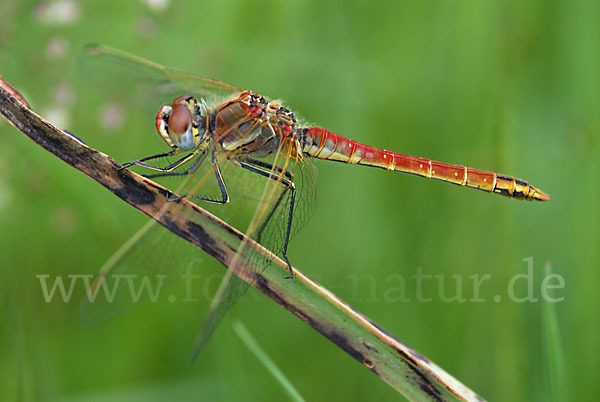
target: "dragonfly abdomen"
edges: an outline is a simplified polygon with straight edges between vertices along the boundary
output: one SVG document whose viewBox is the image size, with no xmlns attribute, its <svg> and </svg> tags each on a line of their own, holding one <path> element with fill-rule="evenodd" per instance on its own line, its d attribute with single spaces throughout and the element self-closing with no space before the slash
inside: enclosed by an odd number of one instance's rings
<svg viewBox="0 0 600 402">
<path fill-rule="evenodd" d="M 377 167 L 389 170 L 413 174 L 423 177 L 436 179 L 459 185 L 495 193 L 509 197 L 520 199 L 545 201 L 550 199 L 548 195 L 524 181 L 513 177 L 501 175 L 492 172 L 482 171 L 462 166 L 433 161 L 429 159 L 405 155 L 362 144 L 346 138 L 322 128 L 313 127 L 302 130 L 302 146 L 303 152 L 315 158 L 338 161 L 346 163 Z"/>
</svg>

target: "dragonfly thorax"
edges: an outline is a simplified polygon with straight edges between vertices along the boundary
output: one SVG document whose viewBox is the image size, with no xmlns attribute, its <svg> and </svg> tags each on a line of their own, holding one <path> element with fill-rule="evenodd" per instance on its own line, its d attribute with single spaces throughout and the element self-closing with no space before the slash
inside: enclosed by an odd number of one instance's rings
<svg viewBox="0 0 600 402">
<path fill-rule="evenodd" d="M 199 102 L 193 97 L 189 95 L 184 95 L 175 99 L 171 104 L 161 107 L 156 117 L 156 127 L 159 135 L 172 149 L 192 150 L 207 139 L 208 135 L 208 109 L 203 101 Z"/>
<path fill-rule="evenodd" d="M 213 135 L 215 140 L 224 151 L 248 155 L 255 157 L 264 157 L 277 152 L 282 143 L 290 141 L 297 142 L 296 133 L 296 120 L 292 112 L 275 102 L 271 102 L 262 96 L 246 91 L 215 108 L 210 127 L 214 129 Z M 292 148 L 299 150 L 299 145 Z"/>
</svg>

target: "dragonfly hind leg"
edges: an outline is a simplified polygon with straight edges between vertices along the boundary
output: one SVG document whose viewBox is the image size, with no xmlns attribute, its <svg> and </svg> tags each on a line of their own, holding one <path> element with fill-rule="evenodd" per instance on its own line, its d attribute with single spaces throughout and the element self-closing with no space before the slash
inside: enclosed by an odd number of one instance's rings
<svg viewBox="0 0 600 402">
<path fill-rule="evenodd" d="M 293 184 L 293 180 L 294 176 L 292 172 L 283 169 L 277 166 L 258 160 L 251 158 L 246 158 L 245 160 L 246 162 L 263 168 L 268 169 L 269 172 L 274 170 L 283 175 L 291 181 L 295 191 L 295 187 Z M 262 234 L 286 194 L 287 190 L 291 188 L 290 186 L 286 186 L 286 189 L 279 195 L 278 199 L 269 213 L 267 217 L 263 222 L 257 233 L 257 240 L 259 243 L 261 242 Z M 290 210 L 293 212 L 293 203 Z M 287 242 L 286 244 L 286 252 L 287 250 Z M 291 227 L 291 222 L 289 224 Z M 282 184 L 286 184 L 282 182 Z"/>
<path fill-rule="evenodd" d="M 269 171 L 275 170 L 276 171 L 281 174 L 284 174 L 284 176 L 293 181 L 294 176 L 293 175 L 290 171 L 286 170 L 285 171 L 281 168 L 277 166 L 264 162 L 263 161 L 251 158 L 245 158 L 244 161 L 252 165 L 267 169 Z"/>
<path fill-rule="evenodd" d="M 287 250 L 290 238 L 295 199 L 296 191 L 295 186 L 292 180 L 293 176 L 291 172 L 282 169 L 264 162 L 251 159 L 247 159 L 244 161 L 240 161 L 240 166 L 249 171 L 270 179 L 279 182 L 286 187 L 279 196 L 276 202 L 259 229 L 257 235 L 257 240 L 260 244 L 260 239 L 264 230 L 278 208 L 287 191 L 291 191 L 290 204 L 287 221 L 284 243 L 282 251 L 282 255 L 288 266 L 290 274 L 287 278 L 289 279 L 293 278 L 293 268 L 287 255 Z M 258 167 L 269 169 L 268 172 Z M 279 172 L 277 175 L 273 171 Z M 255 163 L 260 167 L 254 166 Z M 286 177 L 290 178 L 289 181 Z"/>
</svg>

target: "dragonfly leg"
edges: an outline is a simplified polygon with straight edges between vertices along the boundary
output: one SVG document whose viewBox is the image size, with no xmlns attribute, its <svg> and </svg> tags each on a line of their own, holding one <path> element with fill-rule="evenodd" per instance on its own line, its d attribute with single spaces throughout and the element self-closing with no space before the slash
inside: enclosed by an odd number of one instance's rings
<svg viewBox="0 0 600 402">
<path fill-rule="evenodd" d="M 170 172 L 151 174 L 146 174 L 142 175 L 143 177 L 151 179 L 155 178 L 173 176 L 181 176 L 186 175 L 190 173 L 188 169 L 185 171 Z"/>
<path fill-rule="evenodd" d="M 199 152 L 197 149 L 175 162 L 164 167 L 160 167 L 151 165 L 144 162 L 146 161 L 162 157 L 171 156 L 175 155 L 177 153 L 175 151 L 171 151 L 166 153 L 154 155 L 147 157 L 134 161 L 124 163 L 119 170 L 135 165 L 154 170 L 167 173 L 167 172 L 171 172 L 184 164 L 195 157 Z"/>
<path fill-rule="evenodd" d="M 281 174 L 283 173 L 288 179 L 293 181 L 293 173 L 290 172 L 279 167 L 259 160 L 247 157 L 243 160 L 250 164 L 264 168 L 270 171 L 274 170 Z"/>
<path fill-rule="evenodd" d="M 247 157 L 244 161 L 253 165 L 268 169 L 269 172 L 274 170 L 281 174 L 283 174 L 289 179 L 293 182 L 293 173 L 287 170 L 284 171 L 283 169 L 277 166 L 255 159 Z M 262 234 L 264 230 L 286 194 L 287 189 L 281 193 L 266 219 L 263 222 L 257 233 L 257 240 L 260 244 L 261 240 Z"/>
<path fill-rule="evenodd" d="M 146 161 L 163 157 L 166 157 L 174 155 L 175 151 L 171 149 L 171 151 L 164 153 L 162 153 L 145 157 L 135 161 L 126 162 L 121 164 L 121 166 L 116 170 L 122 170 L 131 166 L 136 165 L 140 162 L 142 162 Z"/>
<path fill-rule="evenodd" d="M 286 228 L 286 232 L 283 246 L 282 255 L 288 266 L 290 272 L 289 279 L 293 278 L 293 269 L 288 257 L 287 256 L 287 250 L 289 242 L 294 208 L 296 191 L 293 181 L 287 179 L 282 176 L 293 177 L 290 171 L 284 171 L 279 168 L 261 161 L 260 162 L 259 166 L 265 168 L 269 168 L 269 172 L 254 166 L 247 160 L 245 161 L 240 161 L 240 166 L 250 171 L 279 182 L 286 187 L 283 192 L 279 195 L 278 199 L 261 226 L 258 231 L 257 237 L 260 238 L 264 229 L 273 216 L 288 190 L 291 192 L 290 203 Z M 274 174 L 273 170 L 278 171 L 280 174 Z"/>
<path fill-rule="evenodd" d="M 215 199 L 204 197 L 197 196 L 186 194 L 180 196 L 174 197 L 167 196 L 167 201 L 171 202 L 180 200 L 184 198 L 189 198 L 205 202 L 222 205 L 229 202 L 229 195 L 221 173 L 220 168 L 217 162 L 216 157 L 213 151 L 211 162 L 212 161 L 213 166 L 215 174 L 221 193 L 221 199 Z M 191 168 L 186 171 L 182 172 L 169 172 L 161 175 L 172 175 L 172 173 L 186 174 L 193 173 L 199 166 L 204 158 L 203 156 L 199 161 L 195 163 Z"/>
<path fill-rule="evenodd" d="M 189 169 L 182 171 L 174 171 L 143 175 L 144 177 L 149 178 L 154 178 L 172 176 L 181 176 L 193 173 L 197 170 L 204 161 L 206 157 L 207 153 L 204 151 L 192 165 Z"/>
</svg>

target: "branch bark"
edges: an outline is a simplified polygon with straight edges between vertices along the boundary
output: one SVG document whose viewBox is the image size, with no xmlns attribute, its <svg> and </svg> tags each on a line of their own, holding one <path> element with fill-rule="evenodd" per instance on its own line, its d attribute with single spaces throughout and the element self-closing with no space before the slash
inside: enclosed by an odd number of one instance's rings
<svg viewBox="0 0 600 402">
<path fill-rule="evenodd" d="M 198 247 L 260 291 L 315 329 L 398 391 L 411 400 L 430 400 L 439 401 L 456 400 L 481 401 L 480 397 L 432 362 L 392 336 L 321 286 L 311 280 L 295 268 L 295 279 L 286 281 L 287 264 L 230 225 L 185 199 L 181 201 L 184 213 L 179 214 L 159 213 L 165 205 L 168 190 L 154 182 L 127 170 L 117 170 L 120 165 L 109 156 L 87 146 L 72 133 L 54 126 L 32 111 L 25 100 L 13 87 L 0 76 L 0 113 L 16 128 L 36 143 L 68 164 L 90 177 L 127 203 L 152 218 L 176 235 Z M 263 271 L 253 266 L 249 256 L 250 252 L 267 255 L 274 260 L 271 268 Z M 243 242 L 246 252 L 238 253 Z"/>
</svg>

